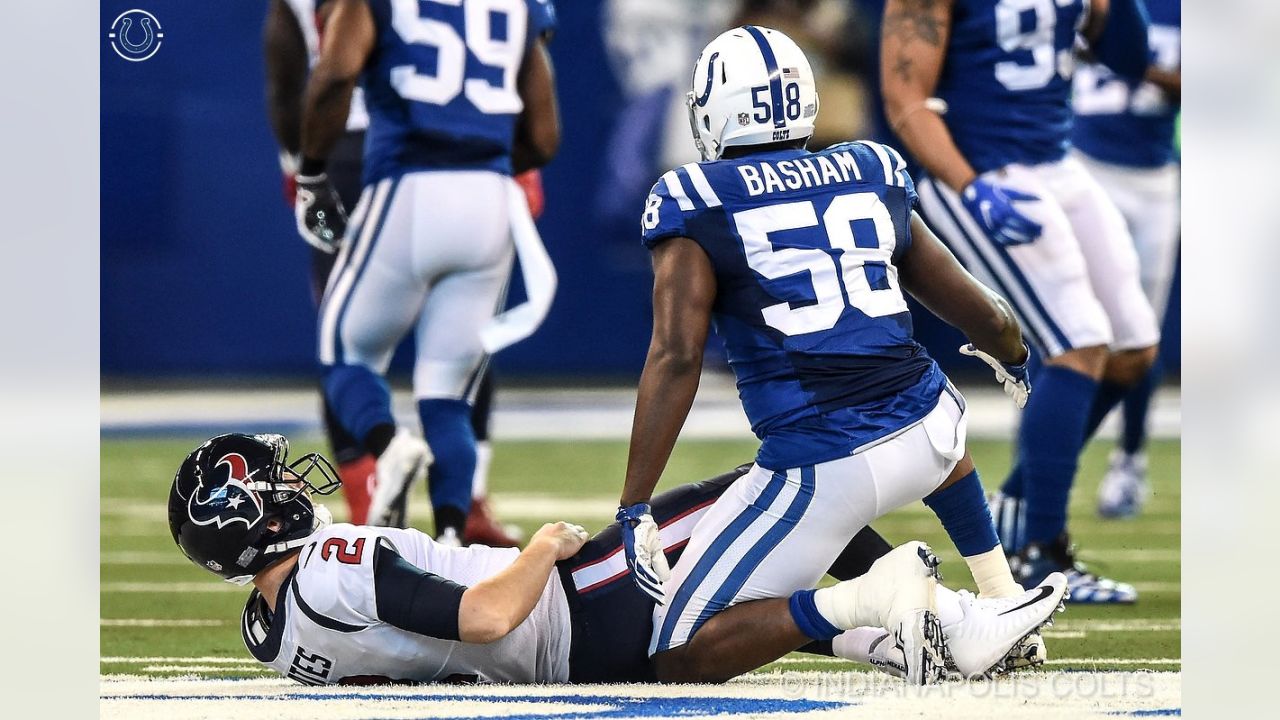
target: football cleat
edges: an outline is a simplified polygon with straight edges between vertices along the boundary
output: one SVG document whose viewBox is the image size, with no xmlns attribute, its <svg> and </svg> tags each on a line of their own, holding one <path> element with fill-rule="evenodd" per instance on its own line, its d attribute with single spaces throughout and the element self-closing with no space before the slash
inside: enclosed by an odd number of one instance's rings
<svg viewBox="0 0 1280 720">
<path fill-rule="evenodd" d="M 1145 454 L 1141 453 L 1130 455 L 1118 449 L 1111 453 L 1109 467 L 1099 487 L 1097 511 L 1100 516 L 1107 519 L 1130 518 L 1138 515 L 1150 496 L 1150 489 L 1147 477 L 1147 460 Z"/>
<path fill-rule="evenodd" d="M 1042 634 L 1038 631 L 1032 633 L 1018 643 L 1006 658 L 1003 669 L 997 671 L 997 674 L 1025 668 L 1043 665 L 1047 659 L 1047 652 Z M 1051 620 L 1046 624 L 1053 624 Z"/>
<path fill-rule="evenodd" d="M 473 500 L 463 531 L 463 541 L 467 544 L 478 544 L 494 547 L 519 547 L 524 535 L 518 526 L 507 524 L 501 524 L 494 518 L 486 497 L 478 497 Z"/>
<path fill-rule="evenodd" d="M 1025 587 L 1042 584 L 1051 573 L 1060 572 L 1066 577 L 1069 591 L 1067 602 L 1081 604 L 1131 604 L 1137 601 L 1137 590 L 1130 584 L 1117 581 L 1092 573 L 1081 563 L 1075 559 L 1074 548 L 1069 544 L 1068 534 L 1064 533 L 1052 543 L 1029 543 L 1009 561 L 1016 580 Z"/>
<path fill-rule="evenodd" d="M 907 668 L 905 656 L 902 646 L 897 643 L 893 634 L 887 632 L 871 644 L 868 660 L 869 664 L 882 672 L 901 679 L 907 679 Z"/>
<path fill-rule="evenodd" d="M 435 538 L 436 543 L 445 547 L 452 548 L 460 548 L 464 545 L 453 527 L 448 527 Z"/>
<path fill-rule="evenodd" d="M 962 619 L 943 628 L 952 661 L 951 668 L 963 678 L 983 678 L 1013 669 L 1013 664 L 1024 659 L 1024 641 L 1051 622 L 1055 612 L 1063 609 L 1063 602 L 1068 590 L 1067 578 L 1062 573 L 1051 573 L 1042 584 L 1020 595 L 1001 598 L 979 598 L 964 590 L 958 591 Z"/>
<path fill-rule="evenodd" d="M 370 502 L 367 521 L 369 525 L 407 527 L 407 502 L 412 485 L 423 477 L 432 458 L 427 443 L 404 429 L 400 429 L 377 461 L 376 470 L 377 483 Z"/>
<path fill-rule="evenodd" d="M 926 543 L 914 541 L 899 546 L 877 560 L 861 579 L 866 581 L 860 585 L 861 599 L 876 603 L 874 607 L 881 612 L 882 626 L 889 630 L 898 649 L 903 655 L 906 683 L 914 685 L 934 684 L 946 680 L 949 662 L 945 637 L 936 615 L 936 587 L 939 579 L 938 560 Z M 879 597 L 870 597 L 869 588 L 880 590 Z"/>
</svg>

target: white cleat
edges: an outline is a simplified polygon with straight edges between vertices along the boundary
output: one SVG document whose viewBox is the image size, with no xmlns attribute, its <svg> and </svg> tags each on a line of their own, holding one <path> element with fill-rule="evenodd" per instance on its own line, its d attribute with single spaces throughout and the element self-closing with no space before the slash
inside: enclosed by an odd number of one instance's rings
<svg viewBox="0 0 1280 720">
<path fill-rule="evenodd" d="M 398 526 L 408 525 L 402 509 L 397 513 L 397 506 L 403 507 L 407 502 L 408 495 L 414 483 L 423 477 L 432 459 L 430 449 L 424 440 L 401 428 L 376 462 L 376 485 L 369 507 L 367 524 L 373 526 L 389 526 L 394 520 Z"/>
<path fill-rule="evenodd" d="M 1137 516 L 1150 498 L 1151 492 L 1147 476 L 1147 460 L 1144 453 L 1129 455 L 1118 449 L 1110 454 L 1109 467 L 1099 487 L 1097 511 L 1102 518 L 1129 518 Z"/>
<path fill-rule="evenodd" d="M 1032 642 L 1032 635 L 1039 639 L 1039 630 L 1052 622 L 1054 613 L 1063 609 L 1063 603 L 1068 591 L 1067 577 L 1056 572 L 1049 575 L 1041 585 L 1017 596 L 1002 598 L 978 598 L 966 591 L 959 591 L 962 619 L 943 628 L 955 671 L 963 678 L 986 677 L 1044 661 L 1043 638 Z"/>
<path fill-rule="evenodd" d="M 440 535 L 435 538 L 435 542 L 442 546 L 450 548 L 459 548 L 463 547 L 462 541 L 457 534 L 456 530 L 451 527 L 447 527 Z"/>
<path fill-rule="evenodd" d="M 945 637 L 936 615 L 936 592 L 939 561 L 926 543 L 914 541 L 899 546 L 877 560 L 862 578 L 860 602 L 871 601 L 879 612 L 883 627 L 889 630 L 897 650 L 901 652 L 905 679 L 911 685 L 933 684 L 945 680 L 947 675 L 947 650 Z"/>
</svg>

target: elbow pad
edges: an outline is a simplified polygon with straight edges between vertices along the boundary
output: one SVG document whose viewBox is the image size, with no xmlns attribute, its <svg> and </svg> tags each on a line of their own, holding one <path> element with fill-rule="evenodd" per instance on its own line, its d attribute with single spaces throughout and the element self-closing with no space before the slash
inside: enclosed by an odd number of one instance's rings
<svg viewBox="0 0 1280 720">
<path fill-rule="evenodd" d="M 1092 50 L 1099 61 L 1121 77 L 1132 80 L 1141 80 L 1150 64 L 1150 53 L 1148 37 L 1149 16 L 1141 0 L 1112 0 L 1105 25 L 1097 41 L 1092 44 Z"/>
</svg>

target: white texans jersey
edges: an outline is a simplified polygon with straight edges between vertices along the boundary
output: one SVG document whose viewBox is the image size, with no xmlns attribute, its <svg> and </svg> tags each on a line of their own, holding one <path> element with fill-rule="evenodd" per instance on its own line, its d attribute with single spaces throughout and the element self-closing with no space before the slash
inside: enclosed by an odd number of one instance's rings
<svg viewBox="0 0 1280 720">
<path fill-rule="evenodd" d="M 320 24 L 316 15 L 317 7 L 324 0 L 285 0 L 298 22 L 307 50 L 309 67 L 314 67 L 319 57 L 320 45 Z M 346 126 L 347 131 L 362 131 L 368 128 L 369 119 L 364 99 L 363 89 L 358 86 L 353 90 Z"/>
<path fill-rule="evenodd" d="M 520 551 L 477 546 L 454 548 L 442 546 L 420 531 L 338 524 L 317 532 L 301 550 L 298 565 L 278 594 L 275 612 L 270 612 L 256 589 L 250 597 L 242 618 L 242 630 L 247 647 L 256 659 L 287 677 L 308 685 L 452 681 L 515 683 L 547 683 L 568 681 L 570 636 L 569 610 L 558 573 L 553 573 L 531 615 L 505 638 L 484 645 L 436 638 L 404 630 L 379 619 L 375 594 L 373 554 L 383 539 L 409 564 L 466 587 L 492 576 L 513 563 Z"/>
</svg>

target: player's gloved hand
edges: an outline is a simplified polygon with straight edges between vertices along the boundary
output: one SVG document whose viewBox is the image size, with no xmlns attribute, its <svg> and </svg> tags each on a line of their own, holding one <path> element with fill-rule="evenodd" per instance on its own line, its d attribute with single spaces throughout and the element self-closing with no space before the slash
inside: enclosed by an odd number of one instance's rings
<svg viewBox="0 0 1280 720">
<path fill-rule="evenodd" d="M 588 538 L 588 534 L 581 526 L 564 522 L 546 523 L 529 541 L 531 546 L 537 543 L 547 543 L 553 548 L 557 561 L 569 559 L 579 551 Z"/>
<path fill-rule="evenodd" d="M 346 231 L 347 218 L 340 197 L 325 173 L 312 176 L 296 175 L 297 190 L 294 207 L 297 228 L 303 239 L 322 252 L 332 254 L 340 248 Z"/>
<path fill-rule="evenodd" d="M 959 353 L 978 358 L 994 369 L 997 381 L 1002 384 L 1007 395 L 1011 397 L 1019 409 L 1024 408 L 1031 393 L 1031 387 L 1028 376 L 1026 361 L 1016 365 L 1004 363 L 989 354 L 977 349 L 973 344 L 968 344 L 959 348 Z"/>
<path fill-rule="evenodd" d="M 1014 202 L 1038 201 L 1040 197 L 997 185 L 980 177 L 974 179 L 964 190 L 961 196 L 964 207 L 990 238 L 1005 246 L 1027 244 L 1038 239 L 1043 229 L 1041 224 L 1035 222 L 1014 208 Z"/>
<path fill-rule="evenodd" d="M 663 583 L 670 578 L 670 570 L 659 535 L 659 529 L 651 514 L 651 507 L 646 503 L 639 503 L 626 507 L 620 507 L 615 518 L 621 525 L 625 558 L 637 586 L 659 604 L 663 604 Z"/>
</svg>

